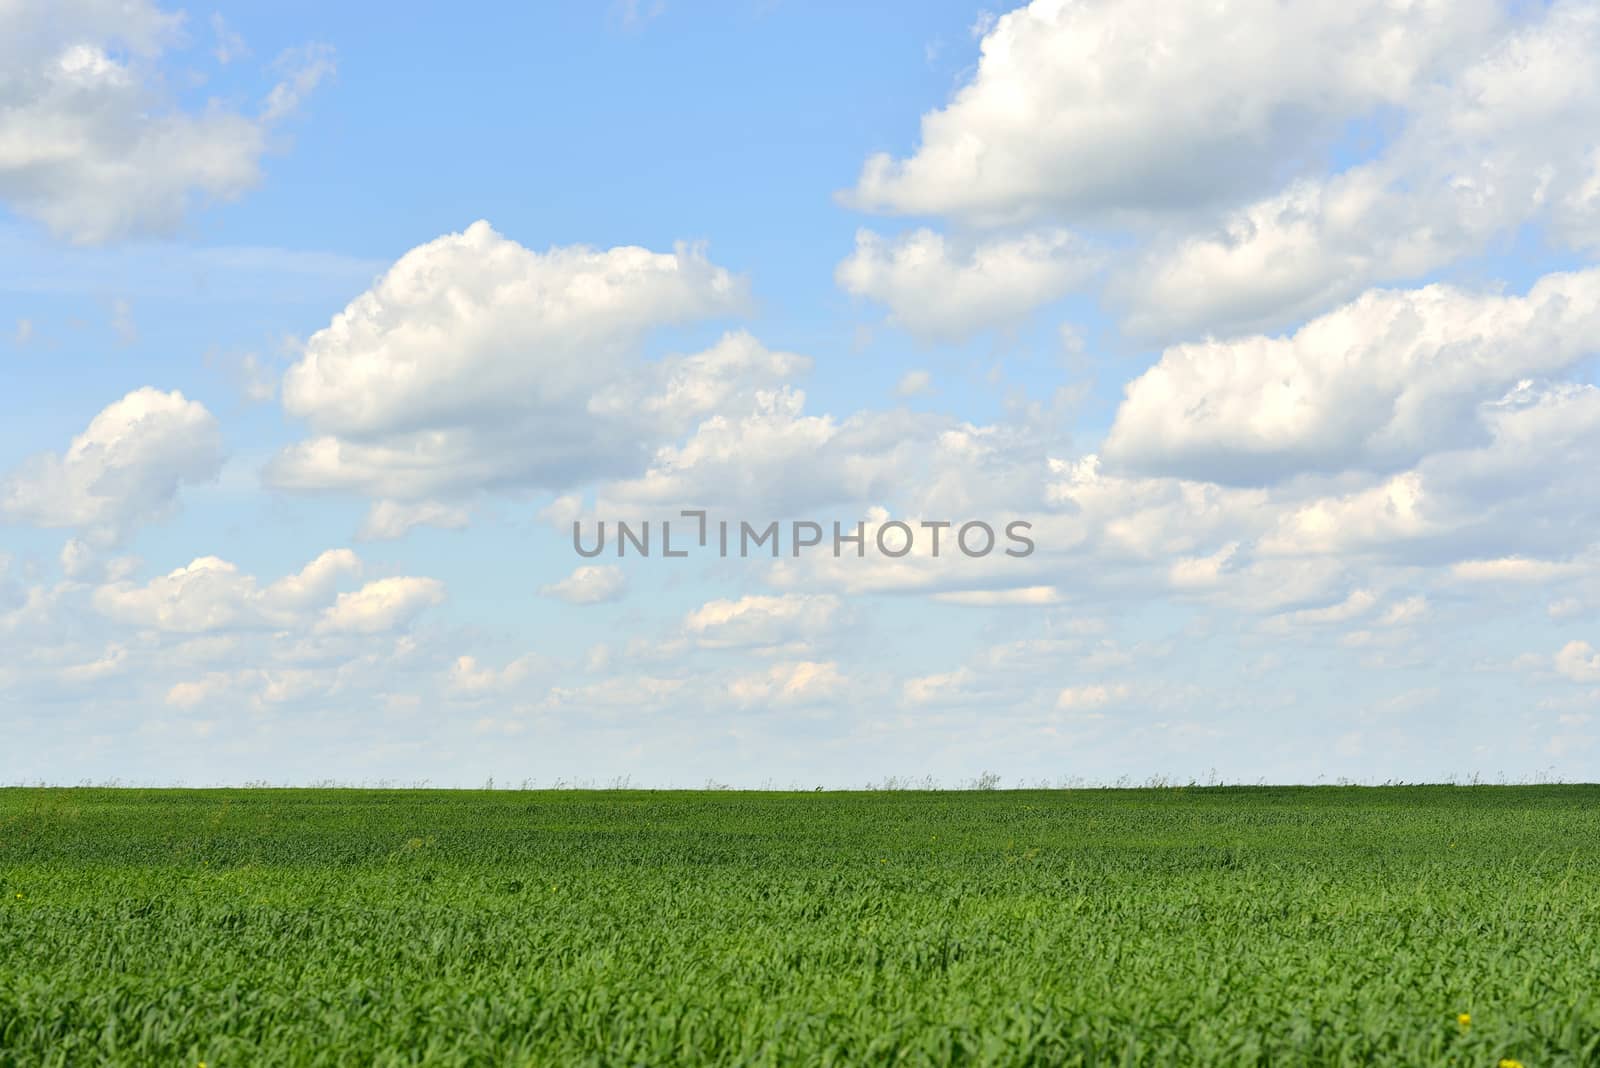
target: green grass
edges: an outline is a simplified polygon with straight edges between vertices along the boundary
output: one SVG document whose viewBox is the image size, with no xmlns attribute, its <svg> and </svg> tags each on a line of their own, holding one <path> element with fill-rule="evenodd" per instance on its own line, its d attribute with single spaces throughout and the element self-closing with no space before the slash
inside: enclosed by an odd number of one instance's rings
<svg viewBox="0 0 1600 1068">
<path fill-rule="evenodd" d="M 1600 1064 L 1600 787 L 1547 786 L 811 794 L 743 793 L 11 789 L 0 792 L 0 1065 L 674 1064 L 1494 1065 L 1510 1057 L 1530 1067 Z"/>
</svg>

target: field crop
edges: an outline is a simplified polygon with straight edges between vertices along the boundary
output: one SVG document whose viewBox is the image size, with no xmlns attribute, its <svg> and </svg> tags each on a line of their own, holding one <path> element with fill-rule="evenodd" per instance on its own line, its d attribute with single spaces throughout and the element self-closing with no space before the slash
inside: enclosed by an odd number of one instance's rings
<svg viewBox="0 0 1600 1068">
<path fill-rule="evenodd" d="M 1600 1064 L 1600 787 L 1541 787 L 1283 788 L 835 793 L 12 789 L 0 793 L 0 1065 L 425 1065 L 902 1064 L 1559 1066 Z"/>
</svg>

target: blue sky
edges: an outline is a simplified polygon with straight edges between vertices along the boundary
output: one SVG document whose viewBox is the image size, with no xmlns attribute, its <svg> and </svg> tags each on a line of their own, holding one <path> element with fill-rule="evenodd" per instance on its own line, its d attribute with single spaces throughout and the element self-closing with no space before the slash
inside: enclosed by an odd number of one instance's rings
<svg viewBox="0 0 1600 1068">
<path fill-rule="evenodd" d="M 1600 321 L 1600 80 L 1590 68 L 1600 23 L 1593 5 L 1264 5 L 1237 13 L 1092 0 L 1015 8 L 765 4 L 422 8 L 402 18 L 353 5 L 191 8 L 75 2 L 7 7 L 0 55 L 0 516 L 0 780 L 590 782 L 857 785 L 891 776 L 1020 781 L 1594 778 L 1600 765 L 1600 563 L 1592 466 L 1600 425 L 1593 359 Z M 1031 557 L 796 558 L 582 559 L 571 548 L 571 523 L 660 522 L 696 506 L 736 520 L 1031 522 Z"/>
</svg>

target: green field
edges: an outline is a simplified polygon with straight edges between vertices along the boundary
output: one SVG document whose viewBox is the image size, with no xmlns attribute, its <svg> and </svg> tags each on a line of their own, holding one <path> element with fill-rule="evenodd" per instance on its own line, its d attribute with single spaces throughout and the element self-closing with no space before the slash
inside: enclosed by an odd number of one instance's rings
<svg viewBox="0 0 1600 1068">
<path fill-rule="evenodd" d="M 1280 788 L 835 793 L 6 789 L 0 797 L 0 1065 L 702 1064 L 1493 1065 L 1600 1065 L 1600 786 Z"/>
</svg>

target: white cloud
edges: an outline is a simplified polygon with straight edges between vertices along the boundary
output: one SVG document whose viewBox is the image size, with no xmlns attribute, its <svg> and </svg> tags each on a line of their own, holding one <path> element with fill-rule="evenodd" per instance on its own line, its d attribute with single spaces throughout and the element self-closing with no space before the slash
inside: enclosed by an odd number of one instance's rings
<svg viewBox="0 0 1600 1068">
<path fill-rule="evenodd" d="M 935 594 L 935 599 L 951 603 L 986 607 L 1014 605 L 1032 606 L 1056 603 L 1061 600 L 1060 591 L 1052 586 L 1030 586 L 1008 589 L 947 591 Z"/>
<path fill-rule="evenodd" d="M 840 601 L 832 595 L 787 594 L 778 596 L 752 595 L 733 600 L 721 599 L 708 602 L 688 614 L 684 621 L 685 630 L 704 648 L 742 648 L 779 646 L 787 643 L 812 641 L 826 634 L 840 614 Z"/>
<path fill-rule="evenodd" d="M 1231 483 L 1270 481 L 1304 471 L 1335 473 L 1346 469 L 1395 470 L 1410 466 L 1431 452 L 1484 442 L 1490 434 L 1475 410 L 1524 378 L 1563 371 L 1594 351 L 1600 337 L 1600 269 L 1542 277 L 1525 297 L 1479 296 L 1440 284 L 1410 291 L 1373 291 L 1281 338 L 1257 337 L 1179 345 L 1166 350 L 1157 364 L 1130 384 L 1103 449 L 1106 459 L 1136 469 Z"/>
<path fill-rule="evenodd" d="M 498 669 L 483 665 L 473 656 L 463 654 L 452 664 L 448 676 L 449 687 L 457 695 L 470 698 L 482 697 L 505 693 L 524 682 L 540 665 L 539 659 L 531 653 L 515 659 Z"/>
<path fill-rule="evenodd" d="M 1375 281 L 1416 277 L 1484 247 L 1489 240 L 1535 219 L 1548 225 L 1553 242 L 1591 248 L 1600 240 L 1600 175 L 1592 130 L 1600 120 L 1600 81 L 1591 58 L 1600 47 L 1600 14 L 1591 3 L 1557 2 L 1529 23 L 1501 31 L 1492 44 L 1409 98 L 1403 126 L 1377 157 L 1325 178 L 1303 178 L 1232 213 L 1214 230 L 1159 242 L 1114 286 L 1135 333 L 1165 336 L 1195 330 L 1219 331 L 1287 322 L 1348 297 Z"/>
<path fill-rule="evenodd" d="M 1450 571 L 1455 577 L 1474 582 L 1546 582 L 1572 576 L 1584 570 L 1581 566 L 1568 562 L 1540 560 L 1517 556 L 1492 559 L 1466 560 L 1453 564 Z"/>
<path fill-rule="evenodd" d="M 1010 238 L 958 244 L 924 227 L 889 240 L 867 229 L 857 231 L 855 251 L 836 267 L 835 282 L 847 292 L 888 305 L 893 323 L 927 339 L 958 340 L 987 327 L 1016 324 L 1027 312 L 1064 295 L 1092 275 L 1098 262 L 1071 233 L 1055 229 Z"/>
<path fill-rule="evenodd" d="M 214 12 L 209 20 L 216 42 L 212 55 L 220 65 L 226 65 L 237 59 L 248 57 L 251 51 L 242 36 L 229 28 L 223 16 L 219 13 Z"/>
<path fill-rule="evenodd" d="M 1479 48 L 1498 21 L 1488 2 L 1400 5 L 1373 0 L 1333 5 L 1286 5 L 1267 0 L 1223 7 L 1175 0 L 1145 3 L 1036 1 L 985 26 L 977 71 L 946 108 L 924 115 L 917 152 L 901 161 L 882 153 L 868 160 L 849 202 L 865 209 L 910 214 L 940 214 L 985 224 L 1049 216 L 1072 219 L 1127 211 L 1161 212 L 1229 202 L 1268 183 L 1280 163 L 1335 136 L 1346 119 L 1407 102 L 1440 71 Z"/>
<path fill-rule="evenodd" d="M 1479 0 L 1456 4 L 1400 4 L 1371 0 L 1342 5 L 1285 5 L 1259 0 L 1225 9 L 1187 3 L 1038 0 L 982 26 L 982 55 L 973 75 L 946 107 L 923 116 L 920 146 L 906 159 L 872 156 L 845 202 L 866 210 L 941 217 L 963 228 L 965 245 L 983 244 L 972 228 L 1066 225 L 1116 235 L 1108 295 L 1129 334 L 1164 339 L 1281 328 L 1378 284 L 1412 281 L 1534 224 L 1555 244 L 1586 250 L 1600 245 L 1600 152 L 1591 133 L 1600 121 L 1600 77 L 1590 59 L 1600 47 L 1600 12 L 1584 0 L 1527 6 Z M 857 251 L 858 271 L 895 313 L 894 258 L 876 248 Z M 906 323 L 947 310 L 908 287 Z M 1353 154 L 1355 162 L 1318 174 L 1320 161 Z M 919 230 L 924 243 L 944 240 Z"/>
<path fill-rule="evenodd" d="M 625 473 L 642 464 L 653 429 L 621 400 L 635 394 L 614 384 L 632 374 L 650 374 L 638 360 L 637 345 L 655 328 L 730 313 L 743 306 L 743 283 L 690 247 L 664 254 L 630 246 L 601 251 L 575 246 L 536 254 L 479 222 L 411 250 L 366 292 L 308 340 L 301 358 L 285 375 L 281 395 L 287 413 L 308 423 L 315 436 L 282 452 L 267 469 L 271 484 L 297 490 L 341 489 L 398 500 L 465 494 L 488 487 L 524 486 L 560 489 L 600 475 Z M 739 370 L 766 354 L 736 343 L 724 351 L 662 364 L 656 435 L 722 386 L 695 383 L 695 377 Z"/>
<path fill-rule="evenodd" d="M 774 515 L 798 515 L 824 505 L 871 499 L 906 481 L 907 472 L 924 465 L 939 429 L 952 425 L 950 419 L 901 411 L 865 412 L 842 420 L 804 413 L 805 392 L 791 387 L 756 391 L 743 412 L 734 409 L 705 418 L 681 444 L 660 446 L 642 476 L 605 484 L 599 496 L 607 512 L 628 514 L 643 508 L 715 507 L 729 504 Z"/>
<path fill-rule="evenodd" d="M 540 594 L 575 605 L 586 605 L 615 601 L 623 595 L 627 587 L 626 577 L 622 569 L 614 565 L 584 565 L 576 568 L 571 575 L 559 582 L 541 587 Z"/>
<path fill-rule="evenodd" d="M 1550 602 L 1547 606 L 1547 614 L 1551 620 L 1563 621 L 1579 617 L 1586 611 L 1586 605 L 1583 599 L 1574 597 L 1565 597 Z"/>
<path fill-rule="evenodd" d="M 255 577 L 241 571 L 235 564 L 214 556 L 203 557 L 139 586 L 125 580 L 111 582 L 94 590 L 94 607 L 106 617 L 132 626 L 150 627 L 169 632 L 204 633 L 237 629 L 274 629 L 309 625 L 316 611 L 333 600 L 340 579 L 360 574 L 361 562 L 349 549 L 339 549 L 324 552 L 299 571 L 262 588 Z"/>
<path fill-rule="evenodd" d="M 61 673 L 62 681 L 71 684 L 91 684 L 124 674 L 132 667 L 127 648 L 113 643 L 98 658 L 64 668 Z"/>
<path fill-rule="evenodd" d="M 1468 582 L 1542 581 L 1578 573 L 1593 566 L 1574 558 L 1591 550 L 1600 504 L 1589 489 L 1589 457 L 1600 445 L 1600 388 L 1567 384 L 1542 386 L 1522 385 L 1500 400 L 1480 407 L 1476 414 L 1490 440 L 1479 448 L 1448 449 L 1426 456 L 1413 469 L 1372 484 L 1363 476 L 1349 476 L 1321 483 L 1322 492 L 1307 499 L 1305 478 L 1280 485 L 1274 494 L 1283 499 L 1258 549 L 1269 554 L 1321 553 L 1331 556 L 1377 553 L 1397 559 L 1461 566 L 1453 577 Z M 1343 490 L 1354 478 L 1358 488 Z"/>
<path fill-rule="evenodd" d="M 1093 684 L 1063 688 L 1058 695 L 1056 703 L 1058 709 L 1067 710 L 1088 710 L 1100 708 L 1127 699 L 1131 691 L 1125 684 Z"/>
<path fill-rule="evenodd" d="M 70 579 L 82 577 L 93 569 L 97 556 L 91 548 L 79 539 L 71 538 L 64 544 L 59 556 L 59 561 L 63 574 Z"/>
<path fill-rule="evenodd" d="M 183 40 L 183 16 L 141 0 L 112 5 L 88 0 L 56 0 L 50 3 L 13 3 L 0 12 L 0 59 L 9 75 L 0 88 L 0 200 L 76 243 L 91 244 L 124 237 L 169 233 L 178 228 L 196 202 L 229 200 L 256 184 L 273 125 L 288 115 L 332 65 L 331 52 L 321 48 L 312 62 L 293 66 L 254 117 L 214 102 L 189 111 L 178 105 L 163 88 L 162 57 Z"/>
<path fill-rule="evenodd" d="M 1285 613 L 1277 617 L 1275 621 L 1287 627 L 1319 626 L 1349 622 L 1370 612 L 1378 602 L 1378 596 L 1370 590 L 1355 590 L 1340 602 L 1318 608 L 1303 609 Z"/>
<path fill-rule="evenodd" d="M 262 602 L 271 611 L 296 611 L 325 602 L 332 597 L 340 578 L 361 575 L 363 565 L 355 553 L 347 549 L 326 550 L 305 566 L 299 573 L 279 579 L 265 589 Z"/>
<path fill-rule="evenodd" d="M 963 667 L 951 672 L 938 673 L 908 678 L 902 684 L 902 697 L 905 703 L 914 706 L 922 706 L 956 702 L 970 698 L 972 689 L 976 681 L 976 674 L 969 668 Z"/>
<path fill-rule="evenodd" d="M 117 338 L 120 345 L 126 346 L 134 344 L 138 341 L 139 335 L 138 325 L 133 316 L 133 307 L 128 299 L 119 297 L 112 300 L 110 325 Z"/>
<path fill-rule="evenodd" d="M 1169 581 L 1174 588 L 1180 590 L 1214 588 L 1222 582 L 1225 569 L 1239 548 L 1239 542 L 1229 542 L 1211 554 L 1203 556 L 1187 556 L 1177 559 L 1169 568 Z"/>
<path fill-rule="evenodd" d="M 463 529 L 468 526 L 470 519 L 467 509 L 435 501 L 403 502 L 383 499 L 372 504 L 357 534 L 358 539 L 364 541 L 394 540 L 402 537 L 417 526 L 428 526 L 443 529 Z"/>
<path fill-rule="evenodd" d="M 1564 677 L 1577 682 L 1600 682 L 1600 654 L 1588 642 L 1575 640 L 1566 644 L 1557 654 L 1554 661 L 1556 670 Z"/>
<path fill-rule="evenodd" d="M 597 682 L 576 686 L 553 686 L 542 701 L 543 707 L 554 710 L 570 708 L 590 713 L 597 709 L 622 709 L 634 712 L 659 709 L 668 705 L 688 685 L 684 679 L 649 676 L 614 676 Z"/>
<path fill-rule="evenodd" d="M 897 383 L 894 392 L 897 397 L 906 398 L 928 395 L 934 392 L 931 376 L 926 370 L 914 369 L 903 374 Z"/>
<path fill-rule="evenodd" d="M 837 696 L 850 682 L 840 673 L 836 662 L 799 661 L 774 665 L 766 671 L 737 677 L 729 682 L 728 693 L 736 702 L 747 705 L 792 704 L 821 700 Z"/>
<path fill-rule="evenodd" d="M 283 53 L 275 65 L 284 75 L 284 79 L 275 85 L 268 95 L 263 105 L 261 119 L 262 123 L 272 123 L 294 114 L 322 81 L 332 76 L 336 69 L 334 49 L 324 44 L 312 44 Z"/>
<path fill-rule="evenodd" d="M 1413 623 L 1428 615 L 1430 608 L 1428 600 L 1424 595 L 1416 595 L 1391 605 L 1379 618 L 1379 624 L 1385 626 L 1400 626 Z"/>
<path fill-rule="evenodd" d="M 215 701 L 227 692 L 231 684 L 230 678 L 224 673 L 213 673 L 202 679 L 176 683 L 168 690 L 165 700 L 168 705 L 181 709 L 192 709 Z"/>
<path fill-rule="evenodd" d="M 317 632 L 373 634 L 402 628 L 428 607 L 442 603 L 445 598 L 445 585 L 437 579 L 400 576 L 383 579 L 368 584 L 356 591 L 339 594 L 335 603 L 324 611 L 316 626 Z"/>
<path fill-rule="evenodd" d="M 176 391 L 166 393 L 147 387 L 132 392 L 103 409 L 61 454 L 44 454 L 27 461 L 0 480 L 0 520 L 44 527 L 74 527 L 99 545 L 119 542 L 136 526 L 167 515 L 174 509 L 181 486 L 214 480 L 221 468 L 222 446 L 217 423 L 204 406 Z"/>
<path fill-rule="evenodd" d="M 610 384 L 591 399 L 589 409 L 599 416 L 632 418 L 639 431 L 649 435 L 680 432 L 717 413 L 749 406 L 767 387 L 778 386 L 811 369 L 812 360 L 798 354 L 769 350 L 746 331 L 732 331 L 722 336 L 712 347 L 699 353 L 671 356 L 637 369 L 623 380 Z"/>
</svg>

